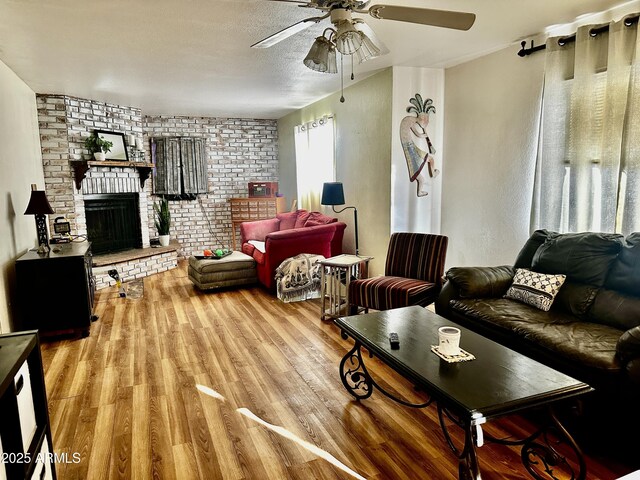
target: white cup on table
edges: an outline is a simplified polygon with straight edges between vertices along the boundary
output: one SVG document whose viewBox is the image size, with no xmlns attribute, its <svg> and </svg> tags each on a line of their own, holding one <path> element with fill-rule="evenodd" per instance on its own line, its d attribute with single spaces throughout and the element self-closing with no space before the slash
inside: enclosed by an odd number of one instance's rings
<svg viewBox="0 0 640 480">
<path fill-rule="evenodd" d="M 439 350 L 442 354 L 451 356 L 460 355 L 460 349 L 459 345 L 461 333 L 460 329 L 450 326 L 443 326 L 438 329 L 439 343 Z"/>
</svg>

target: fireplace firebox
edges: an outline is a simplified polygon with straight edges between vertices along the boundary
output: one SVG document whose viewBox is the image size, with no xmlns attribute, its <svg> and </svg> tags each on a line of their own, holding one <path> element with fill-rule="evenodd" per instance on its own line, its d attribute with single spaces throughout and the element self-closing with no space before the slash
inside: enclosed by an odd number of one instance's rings
<svg viewBox="0 0 640 480">
<path fill-rule="evenodd" d="M 84 200 L 88 240 L 92 242 L 92 252 L 96 254 L 113 252 L 142 247 L 142 238 L 140 220 L 138 193 L 119 193 L 117 194 L 107 194 L 85 195 Z"/>
</svg>

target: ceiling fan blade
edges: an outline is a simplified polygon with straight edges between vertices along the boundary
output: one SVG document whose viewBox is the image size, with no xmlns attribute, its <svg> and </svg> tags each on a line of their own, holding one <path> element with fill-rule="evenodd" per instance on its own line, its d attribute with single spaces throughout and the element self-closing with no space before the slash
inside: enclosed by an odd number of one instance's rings
<svg viewBox="0 0 640 480">
<path fill-rule="evenodd" d="M 475 14 L 470 13 L 439 10 L 420 8 L 396 6 L 384 5 L 374 5 L 368 10 L 371 16 L 378 19 L 385 19 L 408 22 L 461 30 L 469 30 L 474 23 L 476 18 Z"/>
<path fill-rule="evenodd" d="M 328 16 L 317 17 L 313 17 L 302 20 L 276 33 L 271 35 L 260 41 L 252 45 L 251 48 L 268 48 L 293 35 L 315 24 L 328 17 Z"/>
<path fill-rule="evenodd" d="M 304 7 L 309 7 L 311 6 L 310 2 L 302 0 L 266 0 L 269 1 L 274 1 L 279 2 L 292 3 L 297 4 Z"/>
</svg>

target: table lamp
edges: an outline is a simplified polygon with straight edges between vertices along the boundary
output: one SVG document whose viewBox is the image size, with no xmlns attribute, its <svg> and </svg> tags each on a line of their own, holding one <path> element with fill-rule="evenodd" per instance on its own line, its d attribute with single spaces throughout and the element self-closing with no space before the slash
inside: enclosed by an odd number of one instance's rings
<svg viewBox="0 0 640 480">
<path fill-rule="evenodd" d="M 37 190 L 36 184 L 31 184 L 31 195 L 28 206 L 24 213 L 26 215 L 34 215 L 35 219 L 38 238 L 39 247 L 37 251 L 38 254 L 45 254 L 49 252 L 48 235 L 46 221 L 46 215 L 54 212 L 49 203 L 44 190 Z"/>
<path fill-rule="evenodd" d="M 348 206 L 340 210 L 335 210 L 335 205 L 345 205 L 343 186 L 342 182 L 324 182 L 321 200 L 321 205 L 330 205 L 335 213 L 340 213 L 347 209 L 354 209 L 355 241 L 355 254 L 359 256 L 358 230 L 357 209 L 353 206 Z"/>
</svg>

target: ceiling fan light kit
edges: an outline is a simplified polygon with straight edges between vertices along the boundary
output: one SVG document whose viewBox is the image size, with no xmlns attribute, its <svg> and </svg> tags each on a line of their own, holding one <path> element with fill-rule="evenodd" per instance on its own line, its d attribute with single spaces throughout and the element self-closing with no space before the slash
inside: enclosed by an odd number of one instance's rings
<svg viewBox="0 0 640 480">
<path fill-rule="evenodd" d="M 297 4 L 304 8 L 315 8 L 327 13 L 321 16 L 302 20 L 252 45 L 253 48 L 267 48 L 329 17 L 334 28 L 327 28 L 320 37 L 316 38 L 308 54 L 303 61 L 304 65 L 314 71 L 325 73 L 337 73 L 336 49 L 342 55 L 352 56 L 352 65 L 354 57 L 359 63 L 389 53 L 388 49 L 376 36 L 372 29 L 361 18 L 352 18 L 352 13 L 369 14 L 374 18 L 382 20 L 393 20 L 461 30 L 469 30 L 475 21 L 475 14 L 469 13 L 400 6 L 374 5 L 367 9 L 370 0 L 270 0 Z"/>
<path fill-rule="evenodd" d="M 303 61 L 304 65 L 312 70 L 323 73 L 337 73 L 337 69 L 336 52 L 334 44 L 327 38 L 323 35 L 328 31 L 334 31 L 331 29 L 326 29 L 322 36 L 316 38 L 308 54 Z"/>
<path fill-rule="evenodd" d="M 362 44 L 362 38 L 360 32 L 357 31 L 352 23 L 348 21 L 342 21 L 337 24 L 337 31 L 335 37 L 335 42 L 336 48 L 342 55 L 352 55 L 359 49 Z"/>
</svg>

